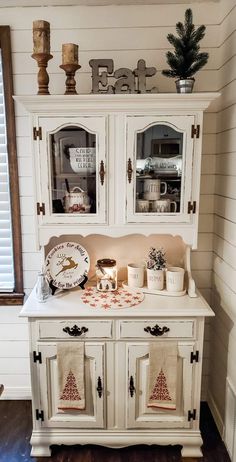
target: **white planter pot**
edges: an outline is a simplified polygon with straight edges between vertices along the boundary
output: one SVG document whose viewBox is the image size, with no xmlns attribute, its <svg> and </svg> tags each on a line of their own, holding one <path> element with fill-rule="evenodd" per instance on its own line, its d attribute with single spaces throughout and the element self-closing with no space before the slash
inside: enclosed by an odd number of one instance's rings
<svg viewBox="0 0 236 462">
<path fill-rule="evenodd" d="M 149 289 L 159 290 L 163 290 L 164 286 L 164 270 L 159 270 L 147 269 L 147 285 Z"/>
</svg>

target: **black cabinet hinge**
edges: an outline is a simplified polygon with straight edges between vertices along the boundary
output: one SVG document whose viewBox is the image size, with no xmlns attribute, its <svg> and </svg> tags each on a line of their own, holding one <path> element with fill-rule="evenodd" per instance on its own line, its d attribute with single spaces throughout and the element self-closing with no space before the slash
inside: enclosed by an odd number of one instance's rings
<svg viewBox="0 0 236 462">
<path fill-rule="evenodd" d="M 42 212 L 42 215 L 45 215 L 45 205 L 44 203 L 40 204 L 41 203 L 37 202 L 37 215 L 40 215 Z"/>
<path fill-rule="evenodd" d="M 35 364 L 37 361 L 41 364 L 42 364 L 42 356 L 40 351 L 37 355 L 36 351 L 33 351 L 33 360 Z"/>
<path fill-rule="evenodd" d="M 193 411 L 189 410 L 188 413 L 188 421 L 195 420 L 196 420 L 196 409 L 193 409 Z"/>
<path fill-rule="evenodd" d="M 33 127 L 33 139 L 36 140 L 37 140 L 38 137 L 40 141 L 41 139 L 42 141 L 42 129 L 40 126 L 38 129 L 35 127 Z"/>
<path fill-rule="evenodd" d="M 195 352 L 191 352 L 190 357 L 190 363 L 193 363 L 193 361 L 198 362 L 199 362 L 199 352 L 198 350 Z"/>
<path fill-rule="evenodd" d="M 195 138 L 193 137 L 199 138 L 200 134 L 200 125 L 192 125 L 191 128 L 191 138 Z"/>
<path fill-rule="evenodd" d="M 188 205 L 188 209 L 187 213 L 189 214 L 191 213 L 195 214 L 196 212 L 196 201 L 190 202 L 189 200 Z"/>
<path fill-rule="evenodd" d="M 44 421 L 44 414 L 43 410 L 39 411 L 39 409 L 36 409 L 36 420 L 39 420 Z"/>
</svg>

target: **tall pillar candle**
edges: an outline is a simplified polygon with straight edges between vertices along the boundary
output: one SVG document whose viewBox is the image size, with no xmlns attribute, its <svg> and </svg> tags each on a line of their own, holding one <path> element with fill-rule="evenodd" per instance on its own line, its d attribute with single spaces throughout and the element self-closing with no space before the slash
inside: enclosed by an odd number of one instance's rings
<svg viewBox="0 0 236 462">
<path fill-rule="evenodd" d="M 78 45 L 71 43 L 67 43 L 69 44 L 63 44 L 62 47 L 62 63 L 63 65 L 72 64 L 77 64 L 78 66 Z"/>
<path fill-rule="evenodd" d="M 50 54 L 50 23 L 46 21 L 42 20 L 37 20 L 33 22 L 33 53 L 35 54 L 42 53 L 46 54 Z"/>
</svg>

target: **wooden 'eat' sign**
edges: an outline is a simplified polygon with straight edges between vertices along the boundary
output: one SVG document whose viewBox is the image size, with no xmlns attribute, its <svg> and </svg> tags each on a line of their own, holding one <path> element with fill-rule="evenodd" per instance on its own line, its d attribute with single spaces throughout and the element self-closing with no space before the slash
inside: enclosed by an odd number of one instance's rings
<svg viewBox="0 0 236 462">
<path fill-rule="evenodd" d="M 155 67 L 146 67 L 146 62 L 142 59 L 138 60 L 137 67 L 133 71 L 127 68 L 120 68 L 114 71 L 114 63 L 112 59 L 93 59 L 88 62 L 92 69 L 92 93 L 157 93 L 157 88 L 153 86 L 150 90 L 146 89 L 146 78 L 155 75 L 157 71 Z M 117 81 L 113 85 L 108 85 L 108 78 L 112 78 Z M 100 72 L 100 68 L 104 69 Z"/>
</svg>

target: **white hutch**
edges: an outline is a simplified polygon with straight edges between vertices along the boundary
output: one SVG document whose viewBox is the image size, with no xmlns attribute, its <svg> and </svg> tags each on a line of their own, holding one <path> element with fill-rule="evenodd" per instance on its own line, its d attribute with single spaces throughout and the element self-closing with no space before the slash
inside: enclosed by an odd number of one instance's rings
<svg viewBox="0 0 236 462">
<path fill-rule="evenodd" d="M 32 385 L 33 431 L 31 440 L 33 456 L 49 456 L 51 444 L 83 444 L 92 443 L 115 447 L 144 443 L 149 444 L 181 444 L 183 457 L 201 457 L 201 435 L 199 429 L 199 412 L 203 347 L 204 319 L 214 313 L 195 288 L 190 269 L 190 248 L 197 248 L 203 112 L 218 95 L 217 93 L 183 94 L 174 94 L 34 96 L 15 97 L 31 114 L 33 156 L 36 187 L 35 205 L 39 245 L 43 250 L 51 239 L 60 236 L 93 235 L 117 238 L 136 234 L 148 236 L 152 234 L 181 236 L 186 245 L 186 266 L 188 278 L 188 294 L 178 297 L 146 294 L 144 301 L 134 309 L 91 310 L 80 299 L 81 290 L 65 291 L 52 296 L 43 304 L 38 302 L 33 290 L 20 315 L 28 317 L 30 332 L 30 354 Z M 164 410 L 147 408 L 149 354 L 149 343 L 174 339 L 178 345 L 178 369 L 177 410 Z M 57 404 L 57 367 L 56 344 L 67 340 L 85 343 L 86 410 L 58 413 Z M 72 191 L 76 192 L 84 190 L 83 213 L 71 213 L 74 203 L 69 204 L 63 199 Z M 160 187 L 162 201 L 152 200 L 152 185 Z M 77 336 L 70 336 L 74 326 Z M 164 210 L 159 206 L 165 202 Z"/>
</svg>

